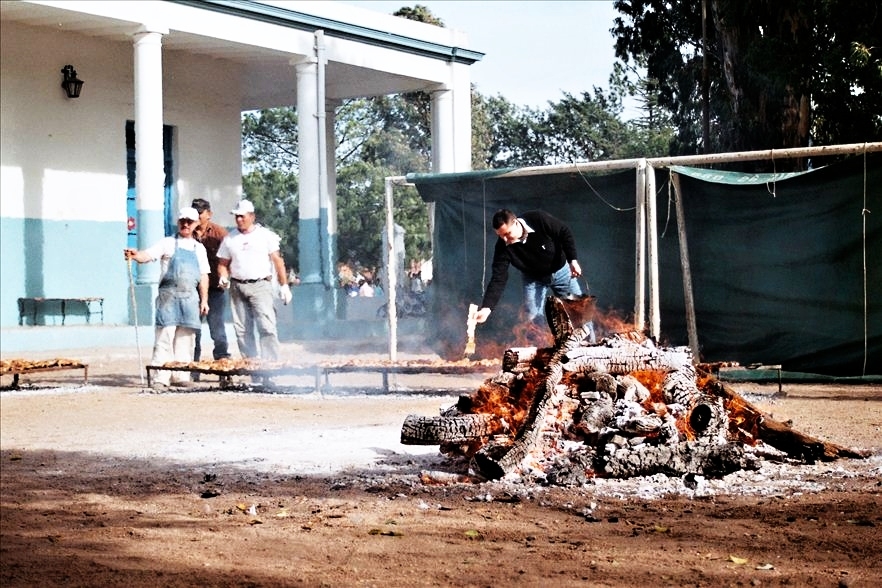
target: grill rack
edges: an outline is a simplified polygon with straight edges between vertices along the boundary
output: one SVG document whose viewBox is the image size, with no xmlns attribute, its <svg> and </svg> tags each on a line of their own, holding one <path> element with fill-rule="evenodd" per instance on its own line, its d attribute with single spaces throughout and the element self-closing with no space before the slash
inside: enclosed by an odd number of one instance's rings
<svg viewBox="0 0 882 588">
<path fill-rule="evenodd" d="M 0 372 L 0 376 L 13 375 L 12 385 L 8 386 L 12 389 L 19 389 L 20 375 L 42 372 L 58 371 L 79 369 L 83 369 L 83 385 L 87 385 L 88 381 L 88 364 L 77 362 L 52 365 L 30 366 L 19 367 L 4 369 Z"/>
<path fill-rule="evenodd" d="M 499 363 L 450 364 L 436 363 L 361 363 L 327 363 L 308 366 L 283 366 L 267 368 L 255 367 L 215 368 L 190 364 L 180 365 L 146 365 L 148 388 L 152 385 L 153 372 L 160 370 L 177 371 L 222 376 L 243 376 L 262 379 L 266 382 L 274 377 L 294 375 L 314 376 L 315 392 L 321 392 L 323 386 L 330 386 L 329 378 L 332 373 L 379 373 L 382 377 L 382 388 L 387 394 L 389 390 L 389 374 L 421 374 L 460 375 L 494 373 L 500 369 Z"/>
</svg>

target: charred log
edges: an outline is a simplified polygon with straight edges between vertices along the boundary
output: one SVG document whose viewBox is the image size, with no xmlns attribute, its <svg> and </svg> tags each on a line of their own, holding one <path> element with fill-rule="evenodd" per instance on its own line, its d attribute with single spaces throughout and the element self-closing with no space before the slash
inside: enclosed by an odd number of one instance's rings
<svg viewBox="0 0 882 588">
<path fill-rule="evenodd" d="M 562 356 L 561 362 L 565 371 L 586 373 L 595 372 L 604 372 L 618 375 L 622 375 L 641 370 L 672 370 L 688 369 L 692 364 L 692 356 L 688 346 L 668 349 L 658 348 L 651 344 L 635 344 L 623 338 L 604 339 L 600 344 L 589 346 L 579 346 L 569 350 Z"/>
<path fill-rule="evenodd" d="M 604 476 L 620 478 L 661 473 L 678 476 L 690 473 L 711 476 L 721 476 L 743 469 L 757 469 L 758 463 L 753 456 L 744 452 L 743 445 L 735 443 L 727 443 L 721 444 L 708 442 L 698 443 L 683 441 L 674 446 L 642 444 L 635 446 L 618 447 L 604 453 L 599 459 L 600 469 Z"/>
<path fill-rule="evenodd" d="M 466 443 L 475 439 L 505 432 L 507 425 L 494 415 L 484 414 L 465 414 L 457 416 L 435 417 L 422 417 L 410 415 L 406 418 L 401 430 L 401 443 L 413 445 L 435 445 L 445 443 Z"/>
<path fill-rule="evenodd" d="M 503 354 L 502 363 L 502 371 L 518 374 L 526 372 L 532 369 L 538 369 L 542 370 L 549 360 L 552 354 L 552 348 L 522 347 L 507 349 Z"/>
<path fill-rule="evenodd" d="M 775 420 L 750 403 L 724 382 L 711 378 L 705 386 L 708 393 L 718 395 L 726 405 L 735 433 L 744 441 L 752 444 L 759 440 L 785 453 L 792 458 L 810 463 L 817 460 L 832 461 L 841 458 L 865 458 L 866 454 L 832 443 L 823 441 L 792 429 L 785 423 Z"/>
</svg>

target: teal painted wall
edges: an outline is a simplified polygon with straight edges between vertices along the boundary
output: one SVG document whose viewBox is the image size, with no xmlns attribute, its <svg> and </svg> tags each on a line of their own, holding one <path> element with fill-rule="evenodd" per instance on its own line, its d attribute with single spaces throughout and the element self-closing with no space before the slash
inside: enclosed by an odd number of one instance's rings
<svg viewBox="0 0 882 588">
<path fill-rule="evenodd" d="M 0 217 L 0 257 L 0 326 L 18 325 L 18 315 L 17 298 L 24 295 L 24 283 L 25 269 L 23 252 L 24 230 L 24 222 L 20 219 L 9 219 Z"/>
<path fill-rule="evenodd" d="M 129 287 L 128 270 L 122 252 L 126 244 L 128 231 L 125 222 L 59 221 L 0 217 L 0 244 L 2 255 L 0 270 L 0 326 L 6 327 L 19 325 L 18 297 L 72 298 L 85 297 L 104 297 L 104 324 L 129 324 Z M 74 306 L 64 324 L 86 324 L 84 309 Z M 37 324 L 61 324 L 61 316 L 48 312 L 46 316 L 38 315 Z M 92 320 L 100 320 L 94 314 Z M 31 324 L 30 318 L 25 324 Z"/>
</svg>

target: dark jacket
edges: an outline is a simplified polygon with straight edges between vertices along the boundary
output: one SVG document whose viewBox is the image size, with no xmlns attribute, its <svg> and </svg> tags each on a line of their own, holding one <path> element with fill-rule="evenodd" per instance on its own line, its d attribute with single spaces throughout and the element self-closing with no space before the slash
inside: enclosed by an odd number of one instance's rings
<svg viewBox="0 0 882 588">
<path fill-rule="evenodd" d="M 519 217 L 535 232 L 528 233 L 526 241 L 506 245 L 504 239 L 498 238 L 494 250 L 491 279 L 486 289 L 481 306 L 493 309 L 500 300 L 506 284 L 510 265 L 521 271 L 527 280 L 545 280 L 570 261 L 578 259 L 575 240 L 569 227 L 557 218 L 543 211 L 536 210 L 522 213 Z"/>
</svg>

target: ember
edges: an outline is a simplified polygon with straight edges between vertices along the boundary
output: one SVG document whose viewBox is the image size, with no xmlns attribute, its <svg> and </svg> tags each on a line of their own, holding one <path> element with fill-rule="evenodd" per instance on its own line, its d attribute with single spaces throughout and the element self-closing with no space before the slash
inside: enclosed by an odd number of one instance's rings
<svg viewBox="0 0 882 588">
<path fill-rule="evenodd" d="M 545 315 L 555 344 L 550 348 L 524 347 L 505 350 L 501 372 L 437 417 L 408 416 L 401 429 L 402 444 L 438 444 L 443 454 L 467 459 L 472 473 L 488 479 L 516 476 L 551 484 L 568 485 L 582 484 L 592 477 L 625 477 L 662 473 L 671 475 L 700 474 L 717 477 L 737 470 L 758 468 L 759 457 L 744 448 L 762 441 L 802 461 L 843 457 L 864 457 L 856 452 L 802 435 L 764 415 L 739 395 L 708 374 L 698 374 L 688 347 L 663 348 L 632 330 L 595 341 L 593 327 L 593 303 L 548 298 Z"/>
</svg>

